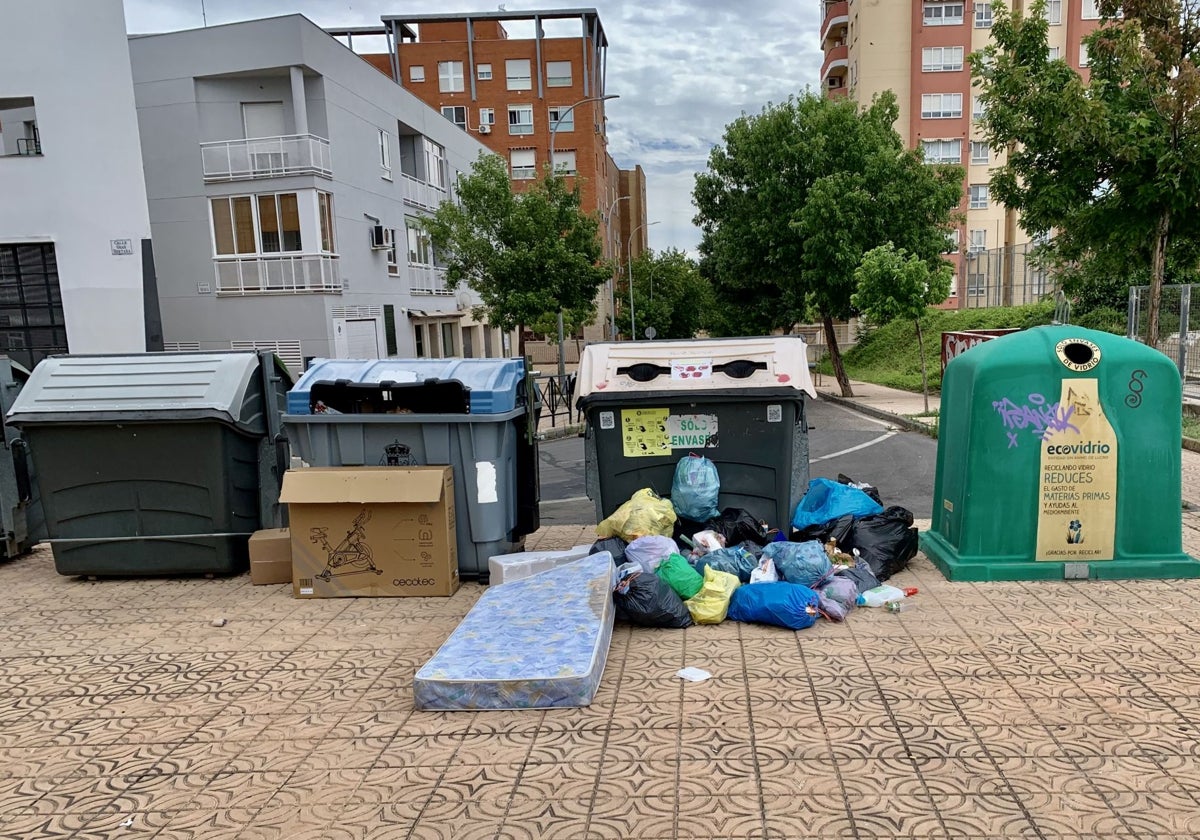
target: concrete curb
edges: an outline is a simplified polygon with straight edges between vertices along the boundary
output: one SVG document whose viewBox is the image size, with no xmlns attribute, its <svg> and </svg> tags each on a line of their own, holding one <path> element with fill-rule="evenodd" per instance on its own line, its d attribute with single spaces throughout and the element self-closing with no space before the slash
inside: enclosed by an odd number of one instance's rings
<svg viewBox="0 0 1200 840">
<path fill-rule="evenodd" d="M 562 426 L 553 427 L 538 432 L 539 440 L 546 441 L 556 440 L 579 435 L 584 429 L 583 424 L 569 424 Z"/>
<path fill-rule="evenodd" d="M 873 407 L 857 401 L 852 398 L 846 398 L 839 395 L 824 391 L 817 391 L 820 398 L 859 412 L 893 424 L 906 430 L 928 435 L 936 438 L 933 427 L 907 417 Z"/>
<path fill-rule="evenodd" d="M 1182 445 L 1183 449 L 1195 452 L 1200 453 L 1200 440 L 1184 436 L 1182 439 Z"/>
</svg>

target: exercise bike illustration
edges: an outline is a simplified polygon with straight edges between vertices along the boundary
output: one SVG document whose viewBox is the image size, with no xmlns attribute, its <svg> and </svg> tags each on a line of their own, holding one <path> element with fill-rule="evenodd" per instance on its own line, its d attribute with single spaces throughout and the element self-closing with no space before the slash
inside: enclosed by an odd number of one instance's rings
<svg viewBox="0 0 1200 840">
<path fill-rule="evenodd" d="M 327 567 L 316 577 L 327 582 L 333 577 L 369 572 L 382 576 L 383 571 L 375 566 L 371 550 L 365 539 L 365 525 L 371 518 L 370 509 L 364 509 L 353 521 L 352 527 L 340 543 L 333 547 L 328 538 L 328 527 L 315 527 L 310 529 L 310 541 L 320 545 L 327 556 Z"/>
</svg>

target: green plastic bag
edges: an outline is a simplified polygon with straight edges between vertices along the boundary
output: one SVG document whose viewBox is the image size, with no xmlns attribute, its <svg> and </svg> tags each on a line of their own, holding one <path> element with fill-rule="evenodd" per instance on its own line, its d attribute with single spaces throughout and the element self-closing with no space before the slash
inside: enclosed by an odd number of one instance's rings
<svg viewBox="0 0 1200 840">
<path fill-rule="evenodd" d="M 656 574 L 674 590 L 685 601 L 695 595 L 701 588 L 705 579 L 694 569 L 681 554 L 672 554 L 657 567 Z"/>
<path fill-rule="evenodd" d="M 726 618 L 733 592 L 741 585 L 737 576 L 731 573 L 716 570 L 711 567 L 706 567 L 701 588 L 694 596 L 685 602 L 693 621 L 697 624 L 718 624 Z"/>
</svg>

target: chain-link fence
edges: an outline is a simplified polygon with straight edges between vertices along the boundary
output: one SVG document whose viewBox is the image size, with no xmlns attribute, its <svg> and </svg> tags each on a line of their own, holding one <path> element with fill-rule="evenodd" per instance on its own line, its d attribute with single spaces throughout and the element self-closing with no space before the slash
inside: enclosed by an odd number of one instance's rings
<svg viewBox="0 0 1200 840">
<path fill-rule="evenodd" d="M 1048 273 L 1034 264 L 1031 243 L 987 250 L 968 251 L 966 258 L 966 273 L 962 287 L 962 308 L 982 308 L 1019 305 L 1037 302 L 1054 293 L 1055 285 Z"/>
</svg>

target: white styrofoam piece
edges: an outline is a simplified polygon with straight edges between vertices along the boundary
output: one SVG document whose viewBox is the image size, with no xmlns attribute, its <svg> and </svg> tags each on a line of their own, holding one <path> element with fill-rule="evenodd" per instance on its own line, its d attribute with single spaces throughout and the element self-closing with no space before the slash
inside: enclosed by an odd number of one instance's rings
<svg viewBox="0 0 1200 840">
<path fill-rule="evenodd" d="M 490 557 L 488 563 L 490 586 L 522 579 L 586 557 L 590 555 L 590 545 L 580 545 L 570 549 L 559 551 L 530 551 Z"/>
</svg>

